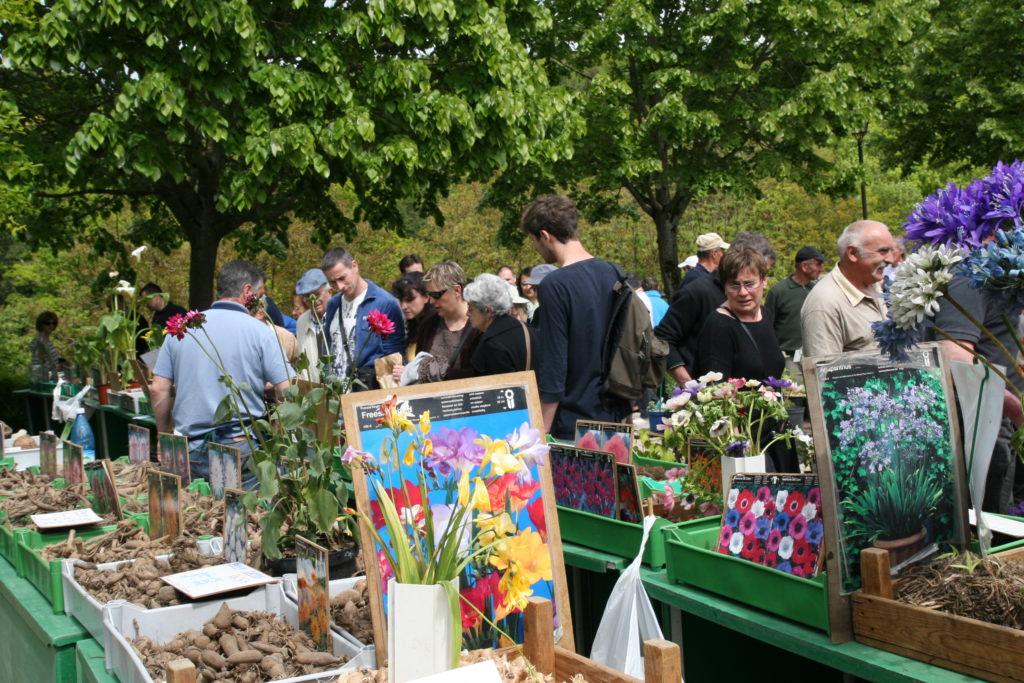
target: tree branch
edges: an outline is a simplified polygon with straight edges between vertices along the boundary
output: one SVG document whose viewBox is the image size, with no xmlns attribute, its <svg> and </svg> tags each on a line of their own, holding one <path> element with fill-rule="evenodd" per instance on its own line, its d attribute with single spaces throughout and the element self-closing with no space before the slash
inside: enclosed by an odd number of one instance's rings
<svg viewBox="0 0 1024 683">
<path fill-rule="evenodd" d="M 45 198 L 66 198 L 79 196 L 96 195 L 139 197 L 155 196 L 155 192 L 145 191 L 138 191 L 120 190 L 112 189 L 85 189 L 58 193 L 42 192 L 36 192 L 34 196 Z"/>
</svg>

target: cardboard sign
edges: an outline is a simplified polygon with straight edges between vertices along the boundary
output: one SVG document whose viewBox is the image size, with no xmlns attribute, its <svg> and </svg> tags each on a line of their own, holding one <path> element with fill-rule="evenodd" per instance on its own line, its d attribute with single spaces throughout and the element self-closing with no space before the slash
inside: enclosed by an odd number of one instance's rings
<svg viewBox="0 0 1024 683">
<path fill-rule="evenodd" d="M 181 485 L 186 486 L 190 483 L 190 470 L 188 441 L 186 437 L 178 435 L 163 433 L 158 433 L 158 457 L 162 471 L 179 475 Z"/>
<path fill-rule="evenodd" d="M 616 499 L 616 511 L 618 520 L 634 523 L 642 522 L 644 514 L 642 508 L 639 486 L 635 466 L 626 464 L 615 463 Z"/>
<path fill-rule="evenodd" d="M 153 539 L 169 536 L 175 538 L 180 535 L 180 519 L 179 515 L 180 505 L 181 478 L 176 474 L 157 471 L 150 471 L 148 475 L 149 489 L 149 536 Z"/>
<path fill-rule="evenodd" d="M 103 521 L 101 517 L 97 515 L 95 511 L 89 508 L 75 510 L 33 515 L 30 516 L 31 521 L 41 530 L 89 525 L 98 523 Z"/>
<path fill-rule="evenodd" d="M 327 549 L 297 535 L 295 546 L 299 616 L 299 626 L 313 638 L 318 650 L 331 652 L 329 591 L 328 586 L 329 569 Z"/>
<path fill-rule="evenodd" d="M 277 580 L 242 563 L 230 563 L 206 567 L 161 577 L 163 581 L 193 599 L 204 598 L 213 595 L 273 583 Z"/>
<path fill-rule="evenodd" d="M 123 520 L 123 514 L 110 461 L 105 459 L 91 462 L 84 466 L 85 476 L 88 481 L 94 500 L 92 508 L 100 515 L 112 514 L 119 520 Z"/>
<path fill-rule="evenodd" d="M 245 563 L 247 558 L 247 531 L 246 527 L 247 519 L 247 513 L 242 503 L 242 498 L 244 491 L 237 489 L 225 489 L 224 493 L 225 507 L 225 519 L 223 527 L 224 539 L 224 549 L 225 561 L 229 563 L 237 562 Z"/>
<path fill-rule="evenodd" d="M 83 449 L 80 445 L 64 440 L 62 443 L 63 464 L 62 475 L 66 483 L 70 486 L 84 483 L 85 479 L 83 465 Z"/>
<path fill-rule="evenodd" d="M 552 470 L 553 484 L 556 501 L 559 506 L 616 519 L 616 485 L 614 456 L 610 453 L 556 444 L 551 444 L 549 455 Z"/>
<path fill-rule="evenodd" d="M 627 464 L 631 461 L 631 456 L 633 440 L 633 428 L 632 424 L 577 420 L 574 445 L 581 448 L 609 453 L 614 456 L 616 462 Z"/>
<path fill-rule="evenodd" d="M 52 478 L 58 477 L 57 456 L 57 446 L 58 440 L 57 436 L 49 432 L 44 432 L 39 435 L 40 447 L 40 471 L 42 475 Z"/>
<path fill-rule="evenodd" d="M 143 464 L 150 461 L 150 433 L 148 429 L 134 424 L 128 424 L 128 451 L 129 459 L 132 464 Z"/>
<path fill-rule="evenodd" d="M 225 488 L 239 489 L 242 487 L 241 472 L 241 450 L 235 447 L 210 442 L 207 447 L 209 458 L 209 482 L 212 496 L 216 499 L 224 497 Z"/>
</svg>

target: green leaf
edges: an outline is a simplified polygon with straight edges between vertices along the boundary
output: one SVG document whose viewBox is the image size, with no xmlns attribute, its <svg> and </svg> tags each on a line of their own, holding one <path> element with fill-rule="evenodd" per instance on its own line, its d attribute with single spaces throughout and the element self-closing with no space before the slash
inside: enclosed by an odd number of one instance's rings
<svg viewBox="0 0 1024 683">
<path fill-rule="evenodd" d="M 258 463 L 256 469 L 256 474 L 259 481 L 259 498 L 264 501 L 272 500 L 278 493 L 280 482 L 278 470 L 276 464 L 270 460 L 265 460 Z"/>
<path fill-rule="evenodd" d="M 310 516 L 319 534 L 326 535 L 333 527 L 339 512 L 339 507 L 334 495 L 329 491 L 322 489 L 314 492 L 308 501 Z"/>
</svg>

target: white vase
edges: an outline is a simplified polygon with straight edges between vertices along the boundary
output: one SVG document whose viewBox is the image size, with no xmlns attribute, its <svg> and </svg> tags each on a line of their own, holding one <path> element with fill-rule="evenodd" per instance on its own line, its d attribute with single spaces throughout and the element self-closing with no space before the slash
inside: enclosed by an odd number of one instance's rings
<svg viewBox="0 0 1024 683">
<path fill-rule="evenodd" d="M 388 633 L 388 683 L 403 683 L 451 669 L 453 628 L 453 616 L 447 592 L 444 587 L 438 584 L 427 585 L 400 583 L 391 578 L 388 583 L 388 613 L 387 617 Z M 459 581 L 456 577 L 450 582 L 458 591 Z M 457 614 L 454 618 L 462 619 Z"/>
<path fill-rule="evenodd" d="M 748 472 L 761 473 L 766 472 L 766 457 L 764 453 L 758 455 L 745 457 L 720 456 L 721 460 L 722 487 L 723 501 L 727 500 L 731 481 L 732 475 L 736 473 L 744 473 Z M 724 505 L 722 509 L 725 510 L 728 505 Z"/>
</svg>

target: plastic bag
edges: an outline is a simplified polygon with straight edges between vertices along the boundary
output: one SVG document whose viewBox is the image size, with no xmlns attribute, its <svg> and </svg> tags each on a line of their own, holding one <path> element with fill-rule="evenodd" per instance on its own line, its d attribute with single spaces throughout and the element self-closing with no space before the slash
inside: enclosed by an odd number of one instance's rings
<svg viewBox="0 0 1024 683">
<path fill-rule="evenodd" d="M 83 408 L 82 401 L 83 397 L 91 390 L 91 385 L 86 385 L 79 393 L 72 397 L 65 397 L 61 396 L 61 388 L 63 381 L 60 377 L 53 391 L 53 405 L 51 413 L 51 419 L 55 421 L 62 422 L 70 424 L 74 421 L 79 408 Z"/>
<path fill-rule="evenodd" d="M 643 534 L 638 554 L 618 579 L 610 595 L 593 644 L 591 658 L 596 661 L 626 674 L 640 679 L 644 679 L 643 642 L 650 639 L 662 638 L 662 632 L 642 582 L 640 572 L 642 557 L 650 530 L 658 517 L 646 516 L 643 523 Z"/>
</svg>

